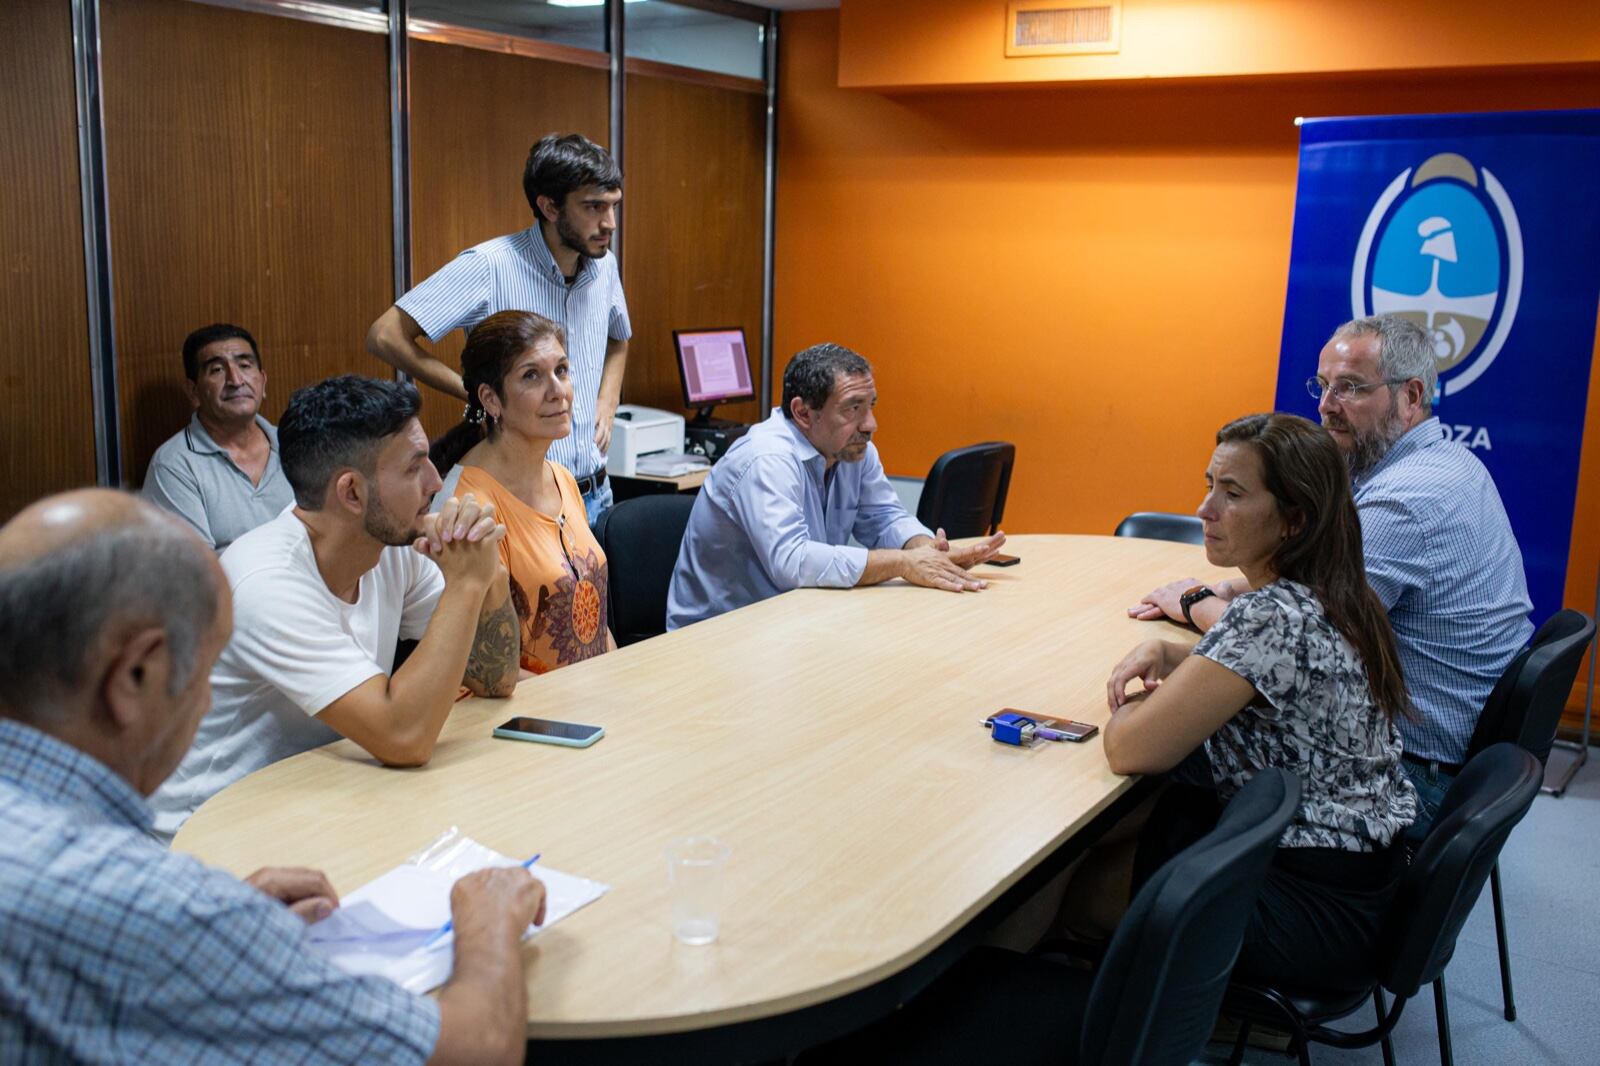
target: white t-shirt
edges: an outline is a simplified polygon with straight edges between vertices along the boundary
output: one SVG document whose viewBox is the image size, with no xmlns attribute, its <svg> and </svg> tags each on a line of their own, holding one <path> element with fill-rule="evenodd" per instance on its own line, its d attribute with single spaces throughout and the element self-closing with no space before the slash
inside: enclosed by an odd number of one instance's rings
<svg viewBox="0 0 1600 1066">
<path fill-rule="evenodd" d="M 337 740 L 340 735 L 314 717 L 336 700 L 373 676 L 392 672 L 397 639 L 421 639 L 445 585 L 437 565 L 408 547 L 385 547 L 376 566 L 361 577 L 355 604 L 336 598 L 320 575 L 306 526 L 289 508 L 271 521 L 238 538 L 219 559 L 233 593 L 234 631 L 211 674 L 213 704 L 178 769 L 151 798 L 157 834 L 169 838 L 206 799 L 250 772 L 303 751 Z"/>
</svg>

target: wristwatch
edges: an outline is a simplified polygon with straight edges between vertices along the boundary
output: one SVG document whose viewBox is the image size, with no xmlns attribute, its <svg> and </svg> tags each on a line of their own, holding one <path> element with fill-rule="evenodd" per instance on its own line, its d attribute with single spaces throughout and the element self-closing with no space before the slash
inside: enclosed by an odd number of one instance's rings
<svg viewBox="0 0 1600 1066">
<path fill-rule="evenodd" d="M 1180 595 L 1180 605 L 1184 621 L 1191 626 L 1195 625 L 1191 613 L 1194 606 L 1201 601 L 1216 594 L 1212 588 L 1202 584 L 1194 586 Z"/>
</svg>

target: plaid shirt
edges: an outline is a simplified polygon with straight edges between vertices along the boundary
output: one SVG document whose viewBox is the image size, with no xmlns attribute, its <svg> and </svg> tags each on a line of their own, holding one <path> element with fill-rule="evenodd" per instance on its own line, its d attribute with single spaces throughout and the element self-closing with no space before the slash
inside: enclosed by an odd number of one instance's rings
<svg viewBox="0 0 1600 1066">
<path fill-rule="evenodd" d="M 0 971 L 0 1062 L 203 1063 L 265 1062 L 372 1063 L 423 1062 L 437 1043 L 438 1007 L 378 977 L 352 977 L 307 952 L 302 920 L 255 889 L 189 857 L 166 852 L 148 834 L 152 817 L 144 801 L 127 782 L 84 753 L 18 722 L 0 719 Z"/>
<path fill-rule="evenodd" d="M 1489 691 L 1532 634 L 1531 610 L 1520 550 L 1489 470 L 1466 448 L 1451 441 L 1436 416 L 1407 431 L 1369 473 L 1352 484 L 1360 520 L 1367 578 L 1387 610 L 1395 634 L 1407 689 L 1421 720 L 1398 720 L 1405 751 L 1421 758 L 1449 763 L 1461 762 Z"/>
</svg>

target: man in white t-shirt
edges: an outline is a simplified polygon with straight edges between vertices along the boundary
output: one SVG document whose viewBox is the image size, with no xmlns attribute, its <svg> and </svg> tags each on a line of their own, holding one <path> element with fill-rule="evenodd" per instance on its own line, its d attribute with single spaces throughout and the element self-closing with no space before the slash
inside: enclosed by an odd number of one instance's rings
<svg viewBox="0 0 1600 1066">
<path fill-rule="evenodd" d="M 469 495 L 430 515 L 429 504 L 442 482 L 428 458 L 428 441 L 417 417 L 421 400 L 410 384 L 351 376 L 328 380 L 296 392 L 278 427 L 281 460 L 297 504 L 236 541 L 220 558 L 234 599 L 234 633 L 212 672 L 213 704 L 179 768 L 152 798 L 156 833 L 169 837 L 204 800 L 254 769 L 345 736 L 391 767 L 425 765 L 462 684 L 479 696 L 509 696 L 518 678 L 518 627 L 497 545 L 505 529 Z M 399 638 L 420 641 L 400 670 L 392 667 Z"/>
</svg>

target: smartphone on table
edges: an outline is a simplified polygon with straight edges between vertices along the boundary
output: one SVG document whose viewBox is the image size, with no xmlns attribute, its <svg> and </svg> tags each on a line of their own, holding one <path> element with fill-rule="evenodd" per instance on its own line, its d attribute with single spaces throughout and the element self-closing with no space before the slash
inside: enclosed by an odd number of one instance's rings
<svg viewBox="0 0 1600 1066">
<path fill-rule="evenodd" d="M 495 729 L 492 735 L 499 738 L 520 740 L 582 748 L 590 746 L 604 735 L 604 729 L 600 726 L 563 722 L 531 717 L 514 717 Z"/>
<path fill-rule="evenodd" d="M 1099 729 L 1097 725 L 1041 715 L 1009 707 L 1003 709 L 1001 713 L 1016 713 L 1035 720 L 1040 728 L 1054 733 L 1047 739 L 1052 739 L 1079 742 L 1085 741 L 1097 733 Z"/>
<path fill-rule="evenodd" d="M 1018 556 L 1001 553 L 996 555 L 985 561 L 986 565 L 990 565 L 1003 567 L 1016 565 L 1021 561 Z"/>
<path fill-rule="evenodd" d="M 1062 719 L 1040 719 L 1040 725 L 1047 729 L 1052 730 L 1063 739 L 1075 742 L 1081 742 L 1095 735 L 1098 731 L 1099 726 L 1091 724 Z"/>
</svg>

